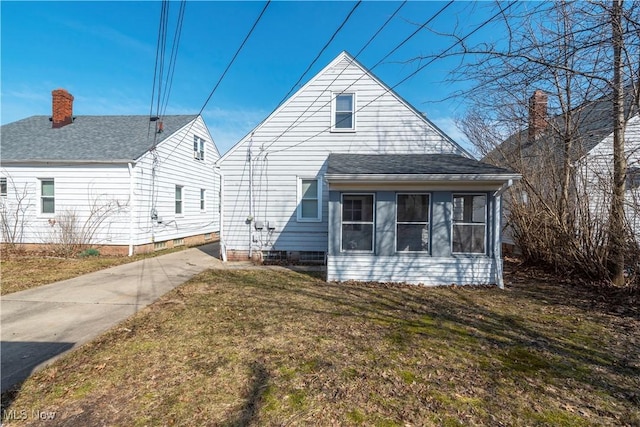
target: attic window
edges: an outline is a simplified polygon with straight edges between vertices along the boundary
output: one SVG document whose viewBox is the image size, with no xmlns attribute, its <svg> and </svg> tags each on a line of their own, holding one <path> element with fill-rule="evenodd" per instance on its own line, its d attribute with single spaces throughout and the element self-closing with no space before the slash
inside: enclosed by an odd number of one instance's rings
<svg viewBox="0 0 640 427">
<path fill-rule="evenodd" d="M 334 95 L 332 106 L 332 131 L 339 132 L 344 132 L 355 131 L 355 108 L 356 100 L 355 93 L 339 93 Z"/>
<path fill-rule="evenodd" d="M 194 159 L 199 160 L 204 160 L 205 158 L 205 141 L 201 138 L 197 136 L 194 135 Z"/>
</svg>

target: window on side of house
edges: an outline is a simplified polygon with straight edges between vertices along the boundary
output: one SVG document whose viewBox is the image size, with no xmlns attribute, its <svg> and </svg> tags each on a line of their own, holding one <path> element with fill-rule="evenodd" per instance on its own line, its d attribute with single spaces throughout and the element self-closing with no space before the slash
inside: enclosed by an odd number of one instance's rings
<svg viewBox="0 0 640 427">
<path fill-rule="evenodd" d="M 7 178 L 5 177 L 0 177 L 0 196 L 7 196 Z"/>
<path fill-rule="evenodd" d="M 396 207 L 396 251 L 401 252 L 429 252 L 429 230 L 430 208 L 430 198 L 429 194 L 397 194 Z"/>
<path fill-rule="evenodd" d="M 40 179 L 41 195 L 41 214 L 55 214 L 55 188 L 54 179 L 50 179 Z"/>
<path fill-rule="evenodd" d="M 297 217 L 298 221 L 303 221 L 317 222 L 321 220 L 322 194 L 321 180 L 316 178 L 298 178 L 298 206 Z"/>
<path fill-rule="evenodd" d="M 182 214 L 183 187 L 181 186 L 176 185 L 175 188 L 175 213 L 178 214 Z"/>
<path fill-rule="evenodd" d="M 206 194 L 206 190 L 204 189 L 200 189 L 200 210 L 203 211 L 205 210 L 206 204 L 206 197 L 205 199 Z"/>
<path fill-rule="evenodd" d="M 205 142 L 203 139 L 199 137 L 194 135 L 194 158 L 197 160 L 204 160 L 205 158 Z"/>
<path fill-rule="evenodd" d="M 332 106 L 332 131 L 355 131 L 355 109 L 356 101 L 355 93 L 339 93 L 334 95 L 334 100 Z"/>
<path fill-rule="evenodd" d="M 627 170 L 627 178 L 626 189 L 629 190 L 640 188 L 640 167 L 636 166 L 630 166 Z"/>
<path fill-rule="evenodd" d="M 342 201 L 341 230 L 341 250 L 345 252 L 373 252 L 374 226 L 374 194 L 342 194 Z"/>
<path fill-rule="evenodd" d="M 455 194 L 453 197 L 453 212 L 452 253 L 461 253 L 484 254 L 486 251 L 486 228 L 487 206 L 486 195 Z"/>
</svg>

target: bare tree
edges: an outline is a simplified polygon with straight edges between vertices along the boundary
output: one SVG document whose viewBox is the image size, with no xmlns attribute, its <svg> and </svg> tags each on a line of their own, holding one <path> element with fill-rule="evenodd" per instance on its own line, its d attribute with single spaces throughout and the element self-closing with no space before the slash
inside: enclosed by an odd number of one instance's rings
<svg viewBox="0 0 640 427">
<path fill-rule="evenodd" d="M 29 193 L 27 184 L 24 184 L 21 188 L 17 188 L 12 178 L 8 175 L 8 189 L 11 189 L 5 197 L 0 200 L 0 224 L 2 232 L 2 242 L 14 248 L 22 242 L 25 228 L 28 222 L 28 217 L 27 213 L 32 206 L 30 202 Z M 13 197 L 8 197 L 10 193 Z"/>
<path fill-rule="evenodd" d="M 636 114 L 638 71 L 640 67 L 640 22 L 637 2 L 626 4 L 616 0 L 612 4 L 600 2 L 558 2 L 539 4 L 533 11 L 525 4 L 519 9 L 513 8 L 501 16 L 507 38 L 494 43 L 482 43 L 472 46 L 464 44 L 458 53 L 466 59 L 452 79 L 472 79 L 474 88 L 461 94 L 470 104 L 469 113 L 458 122 L 462 130 L 488 161 L 509 167 L 523 174 L 523 180 L 510 195 L 509 220 L 514 229 L 514 235 L 528 258 L 549 263 L 563 269 L 580 269 L 595 277 L 607 277 L 615 284 L 624 284 L 624 255 L 628 248 L 629 227 L 625 225 L 625 199 L 624 124 L 629 115 Z M 582 176 L 587 151 L 614 130 L 614 164 L 612 177 L 602 176 L 597 185 L 607 182 L 600 190 L 611 208 L 602 215 L 593 209 L 595 185 Z M 545 100 L 545 111 L 531 94 Z"/>
</svg>

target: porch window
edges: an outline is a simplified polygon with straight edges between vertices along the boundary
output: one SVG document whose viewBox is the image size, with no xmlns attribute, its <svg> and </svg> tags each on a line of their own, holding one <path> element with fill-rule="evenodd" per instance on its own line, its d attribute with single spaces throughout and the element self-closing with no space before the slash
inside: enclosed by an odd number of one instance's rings
<svg viewBox="0 0 640 427">
<path fill-rule="evenodd" d="M 321 180 L 314 178 L 298 178 L 298 208 L 297 217 L 298 221 L 303 221 L 317 222 L 321 220 L 321 210 L 322 206 L 321 199 L 322 191 L 321 184 Z"/>
<path fill-rule="evenodd" d="M 462 195 L 458 194 L 453 196 L 453 218 L 452 253 L 471 253 L 482 254 L 486 252 L 486 220 L 487 212 L 486 195 Z"/>
<path fill-rule="evenodd" d="M 374 196 L 371 194 L 342 194 L 342 201 L 341 247 L 342 251 L 373 252 L 374 222 Z"/>
<path fill-rule="evenodd" d="M 54 179 L 40 179 L 41 189 L 41 213 L 46 214 L 51 214 L 55 213 L 55 188 Z"/>
<path fill-rule="evenodd" d="M 334 94 L 333 111 L 332 118 L 332 130 L 337 131 L 351 131 L 355 130 L 355 93 L 340 93 L 338 94 Z"/>
<path fill-rule="evenodd" d="M 396 202 L 396 251 L 401 252 L 429 252 L 429 194 L 398 194 Z"/>
</svg>

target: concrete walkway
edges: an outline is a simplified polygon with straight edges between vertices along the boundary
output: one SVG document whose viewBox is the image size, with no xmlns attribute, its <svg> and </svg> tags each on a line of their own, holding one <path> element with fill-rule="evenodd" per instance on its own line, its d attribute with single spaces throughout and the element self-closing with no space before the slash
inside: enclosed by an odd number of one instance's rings
<svg viewBox="0 0 640 427">
<path fill-rule="evenodd" d="M 67 351 L 92 339 L 154 301 L 164 294 L 208 268 L 221 268 L 222 264 L 217 258 L 219 247 L 217 243 L 202 246 L 118 266 L 88 274 L 75 278 L 7 295 L 0 297 L 0 307 L 1 345 L 0 349 L 1 369 L 1 386 L 2 392 L 26 379 L 32 372 L 45 366 Z"/>
</svg>

